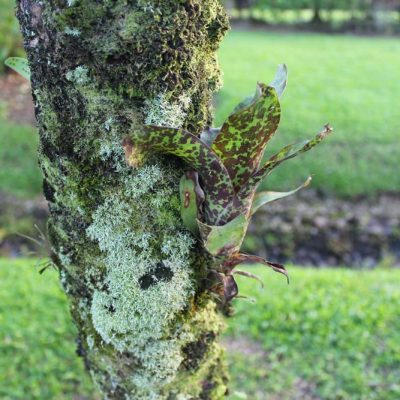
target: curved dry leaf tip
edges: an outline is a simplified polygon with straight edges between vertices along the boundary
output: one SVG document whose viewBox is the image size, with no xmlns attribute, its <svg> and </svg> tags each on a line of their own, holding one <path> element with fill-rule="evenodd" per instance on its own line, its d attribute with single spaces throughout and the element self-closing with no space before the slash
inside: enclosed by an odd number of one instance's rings
<svg viewBox="0 0 400 400">
<path fill-rule="evenodd" d="M 260 283 L 262 289 L 263 287 L 264 289 L 264 284 L 260 278 L 256 275 L 246 271 L 238 270 L 234 270 L 233 273 L 234 274 L 240 275 L 246 277 L 256 280 Z"/>
<path fill-rule="evenodd" d="M 324 129 L 318 135 L 319 138 L 323 139 L 327 136 L 333 132 L 333 128 L 329 123 L 325 125 L 324 124 Z"/>
<path fill-rule="evenodd" d="M 303 184 L 302 187 L 304 188 L 308 187 L 312 180 L 313 179 L 312 176 L 309 176 Z"/>
</svg>

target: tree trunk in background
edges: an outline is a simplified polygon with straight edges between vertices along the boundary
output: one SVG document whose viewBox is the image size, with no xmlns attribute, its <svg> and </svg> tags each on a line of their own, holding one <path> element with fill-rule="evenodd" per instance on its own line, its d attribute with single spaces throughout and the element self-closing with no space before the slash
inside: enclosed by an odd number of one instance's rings
<svg viewBox="0 0 400 400">
<path fill-rule="evenodd" d="M 219 399 L 225 396 L 227 379 L 222 350 L 215 341 L 224 324 L 210 296 L 201 289 L 201 281 L 205 274 L 207 259 L 201 252 L 199 243 L 182 227 L 178 187 L 183 168 L 176 159 L 155 157 L 141 168 L 131 169 L 126 165 L 121 143 L 128 131 L 140 128 L 143 122 L 185 128 L 198 133 L 211 122 L 210 105 L 212 93 L 220 87 L 220 76 L 215 53 L 229 23 L 217 0 L 137 0 L 133 1 L 53 0 L 19 0 L 17 12 L 31 68 L 33 97 L 40 134 L 39 159 L 44 178 L 43 188 L 50 207 L 49 237 L 65 291 L 69 299 L 73 318 L 79 333 L 79 352 L 104 399 Z"/>
<path fill-rule="evenodd" d="M 321 0 L 313 0 L 313 14 L 312 21 L 310 21 L 314 24 L 320 24 L 322 23 L 321 12 Z"/>
<path fill-rule="evenodd" d="M 239 17 L 243 18 L 244 17 L 243 12 L 245 9 L 250 7 L 250 0 L 235 0 L 234 3 L 235 7 L 239 12 Z"/>
</svg>

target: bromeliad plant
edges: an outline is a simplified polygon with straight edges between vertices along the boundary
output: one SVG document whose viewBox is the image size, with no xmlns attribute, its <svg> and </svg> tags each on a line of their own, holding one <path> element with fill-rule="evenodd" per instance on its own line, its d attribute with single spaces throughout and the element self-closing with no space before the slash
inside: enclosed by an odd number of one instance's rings
<svg viewBox="0 0 400 400">
<path fill-rule="evenodd" d="M 300 187 L 288 192 L 264 192 L 256 193 L 256 189 L 264 178 L 268 176 L 275 167 L 287 160 L 307 151 L 322 141 L 332 130 L 328 124 L 313 139 L 286 146 L 270 158 L 264 165 L 260 167 L 267 144 L 277 130 L 280 120 L 281 110 L 279 100 L 287 84 L 287 67 L 281 64 L 273 81 L 268 86 L 258 82 L 255 95 L 246 99 L 238 105 L 220 128 L 212 128 L 205 131 L 198 137 L 182 129 L 149 125 L 144 125 L 141 130 L 134 131 L 124 141 L 123 145 L 128 163 L 132 166 L 139 166 L 149 153 L 156 152 L 178 156 L 187 163 L 190 168 L 181 179 L 180 186 L 182 219 L 187 228 L 194 234 L 200 237 L 203 247 L 214 259 L 214 265 L 208 277 L 209 288 L 228 302 L 238 295 L 238 288 L 233 275 L 238 274 L 257 279 L 253 274 L 235 269 L 240 263 L 261 263 L 286 276 L 287 272 L 283 265 L 265 260 L 257 256 L 239 253 L 251 216 L 263 205 L 295 193 L 310 183 L 310 176 Z M 20 58 L 10 58 L 5 63 L 29 81 L 30 73 L 27 60 Z"/>
<path fill-rule="evenodd" d="M 219 129 L 207 129 L 198 137 L 182 129 L 150 125 L 146 125 L 140 130 L 135 130 L 123 141 L 127 162 L 132 166 L 138 166 L 149 153 L 156 152 L 178 156 L 190 167 L 180 181 L 181 202 L 181 213 L 184 224 L 194 234 L 200 237 L 203 247 L 215 259 L 215 264 L 207 279 L 211 282 L 210 289 L 218 293 L 228 302 L 238 294 L 238 288 L 233 276 L 235 273 L 254 278 L 258 277 L 246 272 L 234 270 L 238 264 L 251 262 L 262 263 L 287 276 L 286 270 L 281 264 L 273 263 L 256 256 L 240 253 L 240 249 L 251 217 L 263 204 L 291 195 L 307 185 L 312 178 L 308 178 L 300 187 L 288 192 L 261 192 L 256 194 L 256 190 L 261 181 L 270 174 L 273 169 L 283 162 L 309 150 L 323 140 L 333 130 L 327 125 L 312 139 L 289 145 L 282 149 L 261 166 L 266 145 L 277 130 L 280 120 L 281 110 L 279 99 L 285 89 L 287 81 L 287 68 L 282 64 L 270 86 L 258 82 L 255 95 L 246 99 L 238 105 Z"/>
</svg>

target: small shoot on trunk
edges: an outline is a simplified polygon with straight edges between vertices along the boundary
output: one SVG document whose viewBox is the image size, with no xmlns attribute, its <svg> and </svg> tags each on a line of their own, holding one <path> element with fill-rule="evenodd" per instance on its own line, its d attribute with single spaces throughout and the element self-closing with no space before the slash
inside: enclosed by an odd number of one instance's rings
<svg viewBox="0 0 400 400">
<path fill-rule="evenodd" d="M 30 77 L 31 75 L 30 70 L 27 59 L 19 57 L 11 57 L 5 60 L 5 65 L 12 69 L 20 75 L 29 81 L 30 81 Z"/>
</svg>

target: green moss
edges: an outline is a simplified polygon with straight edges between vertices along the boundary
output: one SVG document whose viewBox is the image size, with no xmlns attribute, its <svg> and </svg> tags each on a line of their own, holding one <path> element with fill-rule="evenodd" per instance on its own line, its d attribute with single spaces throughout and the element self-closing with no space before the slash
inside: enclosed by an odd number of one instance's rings
<svg viewBox="0 0 400 400">
<path fill-rule="evenodd" d="M 47 139 L 51 140 L 52 138 L 51 132 L 57 131 L 58 127 L 58 119 L 57 114 L 51 106 L 49 99 L 49 92 L 42 90 L 34 90 L 35 102 L 36 107 L 40 107 L 41 112 L 38 115 L 38 121 L 41 126 L 45 127 L 43 134 Z"/>
<path fill-rule="evenodd" d="M 143 19 L 146 19 L 146 15 L 143 11 L 139 12 L 136 10 L 127 13 L 124 17 L 120 23 L 119 27 L 119 34 L 124 41 L 134 41 L 135 35 L 143 29 L 143 25 L 142 23 Z"/>
<path fill-rule="evenodd" d="M 227 20 L 222 15 L 220 5 L 216 2 L 205 7 L 200 0 L 195 0 L 185 6 L 171 6 L 171 2 L 155 1 L 150 4 L 141 1 L 133 10 L 123 1 L 93 5 L 86 0 L 82 0 L 71 7 L 56 11 L 56 19 L 61 27 L 74 32 L 78 30 L 86 39 L 92 54 L 101 59 L 103 63 L 99 67 L 99 73 L 103 76 L 114 77 L 120 88 L 131 88 L 134 79 L 135 95 L 150 98 L 152 93 L 155 97 L 166 91 L 170 92 L 171 100 L 177 101 L 183 92 L 196 99 L 188 114 L 192 118 L 187 122 L 196 126 L 195 131 L 199 131 L 200 127 L 210 121 L 209 107 L 212 93 L 219 85 L 219 71 L 214 52 L 227 26 Z M 129 64 L 133 63 L 133 67 L 127 70 L 128 63 L 120 62 L 129 56 Z M 157 36 L 157 41 L 152 40 Z"/>
</svg>

